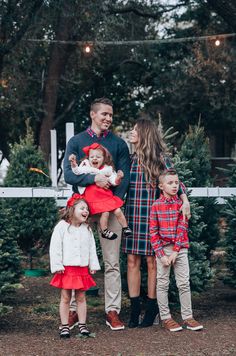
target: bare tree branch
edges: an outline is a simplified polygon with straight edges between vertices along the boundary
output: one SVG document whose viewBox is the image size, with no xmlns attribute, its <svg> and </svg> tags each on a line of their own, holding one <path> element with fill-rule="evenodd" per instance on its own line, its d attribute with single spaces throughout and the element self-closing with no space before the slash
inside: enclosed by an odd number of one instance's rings
<svg viewBox="0 0 236 356">
<path fill-rule="evenodd" d="M 31 8 L 27 10 L 27 13 L 20 27 L 16 33 L 11 38 L 7 38 L 7 28 L 10 25 L 6 22 L 9 20 L 9 16 L 5 16 L 5 20 L 3 19 L 1 26 L 1 49 L 2 55 L 5 55 L 10 52 L 15 45 L 19 42 L 26 32 L 32 22 L 32 20 L 40 9 L 44 2 L 44 0 L 35 0 Z M 11 1 L 9 1 L 8 6 L 8 10 L 6 15 L 12 13 L 12 8 L 13 6 Z"/>
<path fill-rule="evenodd" d="M 61 115 L 57 116 L 56 120 L 55 118 L 54 121 L 54 129 L 58 124 L 66 115 L 67 113 L 68 115 L 68 111 L 69 113 L 75 104 L 76 100 L 74 98 L 67 106 Z"/>
<path fill-rule="evenodd" d="M 160 17 L 164 14 L 172 11 L 180 7 L 185 6 L 187 5 L 187 1 L 182 1 L 175 5 L 167 5 L 165 6 L 159 5 L 159 9 L 155 11 L 153 11 L 153 9 L 150 11 L 147 10 L 147 7 L 145 7 L 140 4 L 138 4 L 134 1 L 130 1 L 127 5 L 121 7 L 108 5 L 108 10 L 110 14 L 123 14 L 130 13 L 132 12 L 138 16 L 155 19 L 160 19 Z"/>
</svg>

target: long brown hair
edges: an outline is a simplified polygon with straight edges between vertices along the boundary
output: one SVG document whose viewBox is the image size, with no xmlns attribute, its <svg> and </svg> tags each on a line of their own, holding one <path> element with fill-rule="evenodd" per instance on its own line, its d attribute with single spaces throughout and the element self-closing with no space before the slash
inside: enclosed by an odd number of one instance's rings
<svg viewBox="0 0 236 356">
<path fill-rule="evenodd" d="M 73 205 L 69 206 L 67 204 L 66 208 L 62 209 L 61 210 L 60 216 L 60 220 L 64 220 L 70 224 L 73 217 L 75 208 L 80 202 L 84 202 L 88 206 L 88 210 L 89 208 L 88 204 L 86 200 L 82 198 L 78 199 L 76 199 Z"/>
<path fill-rule="evenodd" d="M 145 176 L 146 182 L 154 186 L 155 186 L 157 178 L 159 177 L 160 171 L 164 169 L 164 163 L 162 157 L 167 151 L 167 147 L 163 139 L 162 135 L 157 126 L 154 122 L 149 119 L 145 119 L 141 118 L 136 121 L 135 128 L 137 132 L 138 136 L 138 141 L 135 145 L 135 150 L 139 163 L 143 168 Z"/>
</svg>

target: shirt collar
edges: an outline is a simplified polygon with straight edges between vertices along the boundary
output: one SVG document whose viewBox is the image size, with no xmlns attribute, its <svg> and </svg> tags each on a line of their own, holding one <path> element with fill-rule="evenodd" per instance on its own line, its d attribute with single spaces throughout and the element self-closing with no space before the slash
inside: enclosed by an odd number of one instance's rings
<svg viewBox="0 0 236 356">
<path fill-rule="evenodd" d="M 94 138 L 95 137 L 100 138 L 104 138 L 108 135 L 109 131 L 110 130 L 106 130 L 102 132 L 100 136 L 96 136 L 98 135 L 92 130 L 91 126 L 86 129 L 88 130 L 86 130 L 89 135 Z"/>
<path fill-rule="evenodd" d="M 177 201 L 179 199 L 178 196 L 179 195 L 176 195 L 170 198 L 165 197 L 161 192 L 160 199 L 161 201 L 169 203 L 173 203 Z"/>
</svg>

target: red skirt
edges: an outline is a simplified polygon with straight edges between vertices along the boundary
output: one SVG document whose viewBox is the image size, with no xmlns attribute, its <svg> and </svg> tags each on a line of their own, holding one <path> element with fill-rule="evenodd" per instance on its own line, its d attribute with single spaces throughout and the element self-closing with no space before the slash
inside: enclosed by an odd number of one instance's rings
<svg viewBox="0 0 236 356">
<path fill-rule="evenodd" d="M 90 287 L 95 286 L 96 286 L 96 284 L 91 275 L 89 271 L 87 266 L 83 267 L 77 266 L 65 266 L 64 269 L 65 267 L 64 273 L 55 273 L 55 274 L 50 283 L 50 285 L 51 285 L 57 288 L 66 289 L 71 289 L 87 291 Z"/>
<path fill-rule="evenodd" d="M 112 211 L 123 206 L 124 203 L 123 200 L 113 194 L 112 190 L 108 189 L 108 190 L 99 187 L 94 184 L 91 185 L 86 187 L 84 194 L 84 198 L 88 203 L 91 215 Z"/>
</svg>

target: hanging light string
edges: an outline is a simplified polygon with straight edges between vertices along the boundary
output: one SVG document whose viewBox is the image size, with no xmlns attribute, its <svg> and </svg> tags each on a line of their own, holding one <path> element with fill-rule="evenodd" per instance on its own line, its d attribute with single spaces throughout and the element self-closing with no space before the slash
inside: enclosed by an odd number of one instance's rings
<svg viewBox="0 0 236 356">
<path fill-rule="evenodd" d="M 44 39 L 37 39 L 31 38 L 27 39 L 23 39 L 23 41 L 39 43 L 46 43 L 50 44 L 52 43 L 56 43 L 64 45 L 68 44 L 80 46 L 84 46 L 89 45 L 94 46 L 98 45 L 99 46 L 122 46 L 129 45 L 133 46 L 138 45 L 143 45 L 145 44 L 150 45 L 166 43 L 177 43 L 197 41 L 213 40 L 218 41 L 228 38 L 236 37 L 236 33 L 229 33 L 227 34 L 217 34 L 213 35 L 197 36 L 177 38 L 162 39 L 146 40 L 138 40 L 106 41 L 99 41 L 101 40 L 95 41 L 90 40 L 84 41 L 74 41 L 76 40 L 71 41 Z"/>
</svg>

